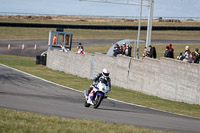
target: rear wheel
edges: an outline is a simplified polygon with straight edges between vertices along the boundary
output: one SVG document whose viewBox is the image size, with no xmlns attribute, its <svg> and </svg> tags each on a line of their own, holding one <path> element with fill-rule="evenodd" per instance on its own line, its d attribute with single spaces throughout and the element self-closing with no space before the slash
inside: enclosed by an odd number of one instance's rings
<svg viewBox="0 0 200 133">
<path fill-rule="evenodd" d="M 101 102 L 103 98 L 101 95 L 97 95 L 95 101 L 94 107 L 95 109 L 98 108 L 101 103 Z"/>
</svg>

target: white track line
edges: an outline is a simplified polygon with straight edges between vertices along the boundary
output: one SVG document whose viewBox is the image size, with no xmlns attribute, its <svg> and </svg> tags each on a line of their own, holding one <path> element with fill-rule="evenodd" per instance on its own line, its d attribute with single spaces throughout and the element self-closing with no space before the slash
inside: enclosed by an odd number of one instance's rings
<svg viewBox="0 0 200 133">
<path fill-rule="evenodd" d="M 55 85 L 65 88 L 71 90 L 81 93 L 83 93 L 83 91 L 81 91 L 68 87 L 55 83 L 51 81 L 49 81 L 47 80 L 36 76 L 22 71 L 8 66 L 0 63 L 0 65 L 1 65 L 8 68 L 19 72 L 30 76 L 41 80 Z M 173 114 L 186 117 L 191 118 L 200 119 L 200 118 L 188 116 L 182 114 L 174 113 L 169 112 L 153 108 L 140 105 L 135 104 L 122 101 L 111 98 L 107 98 L 107 99 L 118 102 L 126 104 L 135 106 L 149 109 L 153 110 L 167 113 L 172 114 Z"/>
</svg>

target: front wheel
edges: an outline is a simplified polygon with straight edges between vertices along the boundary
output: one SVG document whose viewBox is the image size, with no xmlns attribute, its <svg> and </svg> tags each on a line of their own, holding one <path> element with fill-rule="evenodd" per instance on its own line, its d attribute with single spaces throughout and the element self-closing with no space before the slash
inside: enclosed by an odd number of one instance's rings
<svg viewBox="0 0 200 133">
<path fill-rule="evenodd" d="M 98 108 L 101 103 L 102 99 L 103 101 L 103 96 L 99 95 L 97 95 L 95 99 L 94 109 L 95 107 L 95 109 Z"/>
</svg>

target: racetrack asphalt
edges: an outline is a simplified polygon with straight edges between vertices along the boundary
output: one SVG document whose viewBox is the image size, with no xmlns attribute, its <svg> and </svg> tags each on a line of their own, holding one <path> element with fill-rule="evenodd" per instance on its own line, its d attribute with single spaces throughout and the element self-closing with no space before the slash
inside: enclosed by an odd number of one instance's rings
<svg viewBox="0 0 200 133">
<path fill-rule="evenodd" d="M 84 107 L 84 97 L 82 92 L 76 91 L 72 89 L 55 84 L 16 70 L 0 64 L 0 107 L 12 109 L 21 111 L 37 113 L 48 115 L 53 115 L 61 117 L 81 119 L 98 120 L 109 122 L 113 122 L 134 125 L 140 127 L 172 131 L 176 131 L 182 133 L 200 133 L 200 119 L 183 116 L 160 111 L 139 106 L 120 102 L 109 99 L 105 99 L 102 103 L 98 109 L 88 108 Z"/>
<path fill-rule="evenodd" d="M 10 55 L 25 56 L 32 57 L 36 57 L 36 55 L 40 55 L 43 52 L 47 50 L 48 46 L 48 40 L 46 39 L 41 39 L 37 40 L 0 40 L 0 54 Z M 112 43 L 114 43 L 122 39 L 73 39 L 72 44 L 73 47 L 75 47 L 81 42 L 83 46 L 87 46 L 88 45 L 92 46 L 99 45 L 108 45 L 112 46 Z M 174 44 L 200 44 L 200 40 L 152 40 L 151 44 L 160 44 L 167 45 L 171 43 Z M 12 45 L 11 46 L 11 50 L 8 50 L 8 44 Z M 25 48 L 23 51 L 21 48 L 23 43 L 25 47 Z M 34 50 L 34 45 L 37 44 L 37 50 Z"/>
</svg>

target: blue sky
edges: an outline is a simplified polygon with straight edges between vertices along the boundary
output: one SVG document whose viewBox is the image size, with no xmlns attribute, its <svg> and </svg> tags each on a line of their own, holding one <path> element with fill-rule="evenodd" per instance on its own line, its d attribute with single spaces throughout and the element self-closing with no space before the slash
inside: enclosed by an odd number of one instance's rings
<svg viewBox="0 0 200 133">
<path fill-rule="evenodd" d="M 85 2 L 77 0 L 1 0 L 0 11 L 1 12 L 11 12 L 30 13 L 51 14 L 77 15 L 85 15 L 106 16 L 138 16 L 139 14 L 139 6 L 127 5 L 113 4 L 109 4 L 93 2 Z M 200 0 L 155 0 L 154 11 L 154 16 L 169 17 L 200 17 Z M 148 9 L 147 7 L 143 7 L 143 16 L 148 16 Z"/>
</svg>

